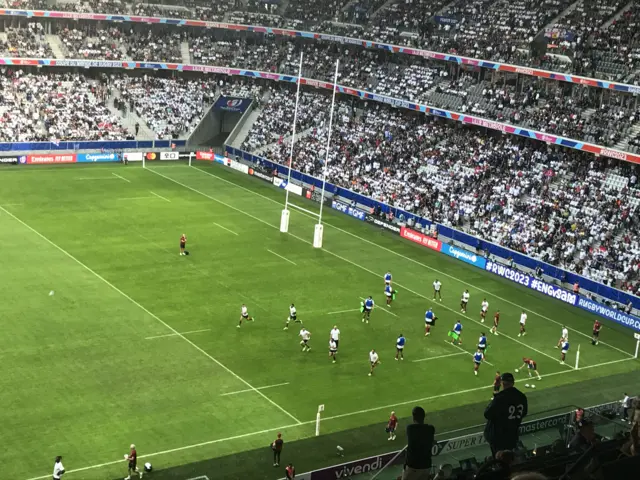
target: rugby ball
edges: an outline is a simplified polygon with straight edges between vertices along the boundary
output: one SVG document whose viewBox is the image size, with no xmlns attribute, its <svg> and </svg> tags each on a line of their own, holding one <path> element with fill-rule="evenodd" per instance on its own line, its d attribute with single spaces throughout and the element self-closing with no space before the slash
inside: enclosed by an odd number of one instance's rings
<svg viewBox="0 0 640 480">
<path fill-rule="evenodd" d="M 144 468 L 145 472 L 151 472 L 152 470 L 152 464 L 149 462 L 148 462 L 144 464 Z"/>
<path fill-rule="evenodd" d="M 514 373 L 518 373 L 519 371 L 520 370 L 516 368 L 514 371 L 516 372 Z"/>
<path fill-rule="evenodd" d="M 127 460 L 128 460 L 129 456 L 128 454 L 124 454 L 124 459 Z"/>
<path fill-rule="evenodd" d="M 531 384 L 531 388 L 536 388 L 534 384 Z"/>
<path fill-rule="evenodd" d="M 527 388 L 530 388 L 530 385 L 529 384 L 525 384 L 526 389 Z"/>
<path fill-rule="evenodd" d="M 52 290 L 49 292 L 49 296 L 53 296 L 55 292 Z"/>
</svg>

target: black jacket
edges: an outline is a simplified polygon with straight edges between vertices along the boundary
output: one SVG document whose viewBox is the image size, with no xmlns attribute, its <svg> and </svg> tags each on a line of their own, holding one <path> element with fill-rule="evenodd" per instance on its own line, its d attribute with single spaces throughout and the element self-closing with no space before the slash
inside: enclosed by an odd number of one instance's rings
<svg viewBox="0 0 640 480">
<path fill-rule="evenodd" d="M 512 449 L 516 447 L 518 439 L 519 427 L 523 418 L 528 414 L 528 404 L 526 396 L 514 387 L 510 387 L 496 394 L 492 401 L 489 403 L 484 412 L 484 416 L 487 420 L 484 432 L 485 438 L 489 443 L 502 449 Z"/>
</svg>

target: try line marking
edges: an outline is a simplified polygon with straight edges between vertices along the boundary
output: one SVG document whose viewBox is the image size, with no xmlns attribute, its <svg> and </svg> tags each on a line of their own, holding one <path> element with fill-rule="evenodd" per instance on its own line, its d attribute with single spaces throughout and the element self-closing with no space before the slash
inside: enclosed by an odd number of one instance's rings
<svg viewBox="0 0 640 480">
<path fill-rule="evenodd" d="M 152 191 L 150 191 L 151 194 L 167 202 L 171 203 L 172 202 L 168 199 Z"/>
<path fill-rule="evenodd" d="M 461 280 L 455 277 L 393 250 L 361 237 L 353 233 L 331 224 L 325 221 L 324 224 L 356 239 L 386 251 L 392 254 L 444 276 L 465 285 L 467 285 L 478 291 L 482 292 L 502 301 L 529 312 L 541 318 L 560 326 L 564 325 L 562 323 L 531 310 L 527 309 L 520 305 L 470 283 Z M 197 167 L 187 167 L 194 168 L 202 173 L 206 174 L 226 183 L 246 191 L 254 195 L 258 196 L 278 205 L 282 204 L 276 200 L 242 186 Z M 629 357 L 634 357 L 632 354 L 610 344 L 600 341 L 601 344 L 618 351 Z M 591 336 L 579 330 L 566 327 L 570 330 L 584 337 L 591 339 Z M 291 234 L 289 234 L 307 243 L 311 243 Z M 314 218 L 313 216 L 300 213 L 303 215 Z M 174 180 L 162 175 L 164 177 L 174 181 Z M 192 188 L 185 185 L 186 188 Z M 428 298 L 423 296 L 421 298 Z"/>
<path fill-rule="evenodd" d="M 145 307 L 103 277 L 85 264 L 48 238 L 39 232 L 0 205 L 0 209 L 55 248 L 89 272 L 153 318 L 163 325 L 175 335 L 178 336 L 231 375 L 244 384 L 250 389 L 262 397 L 279 410 L 295 421 L 298 425 L 302 423 L 295 417 L 274 401 L 269 398 L 246 381 L 207 352 L 186 337 Z"/>
<path fill-rule="evenodd" d="M 145 169 L 149 172 L 159 176 L 212 200 L 232 210 L 234 210 L 270 227 L 279 230 L 279 227 L 268 222 L 254 215 L 216 198 L 181 182 L 156 171 L 152 169 Z M 381 275 L 355 262 L 335 253 L 323 247 L 323 251 L 339 259 L 373 275 L 380 278 Z M 556 358 L 521 341 L 502 333 L 501 336 L 519 344 L 542 355 L 552 359 L 556 362 Z M 463 314 L 452 308 L 442 305 L 442 307 L 479 325 L 484 326 L 486 325 L 465 314 Z M 427 297 L 396 282 L 396 285 L 417 296 L 424 299 L 429 300 Z M 289 235 L 306 244 L 313 245 L 310 241 L 289 232 Z M 574 368 L 569 365 L 564 365 L 572 371 Z M 385 310 L 390 314 L 397 317 L 394 313 Z M 244 187 L 238 187 L 246 190 Z M 232 182 L 227 182 L 234 185 Z"/>
<path fill-rule="evenodd" d="M 328 312 L 327 315 L 332 315 L 345 313 L 349 312 L 353 312 L 360 311 L 360 309 L 347 309 L 349 310 L 345 310 L 330 312 Z"/>
<path fill-rule="evenodd" d="M 456 352 L 458 353 L 447 354 L 433 357 L 429 357 L 415 360 L 412 360 L 412 362 L 420 362 L 434 360 L 444 358 L 466 354 L 468 352 Z"/>
<path fill-rule="evenodd" d="M 112 175 L 113 175 L 118 178 L 128 183 L 131 183 L 131 181 L 113 172 L 112 171 Z"/>
<path fill-rule="evenodd" d="M 269 249 L 267 249 L 267 251 L 280 258 L 292 264 L 297 266 L 297 264 L 291 260 Z"/>
<path fill-rule="evenodd" d="M 138 458 L 149 458 L 164 455 L 219 443 L 224 443 L 235 440 L 264 434 L 277 431 L 309 425 L 315 425 L 316 419 L 307 421 L 291 424 L 238 435 L 226 438 L 212 440 L 144 455 L 142 455 Z M 464 390 L 436 395 L 367 409 L 321 418 L 321 422 L 338 419 L 361 414 L 382 410 L 394 409 L 399 406 L 409 405 L 441 398 L 490 389 L 493 385 L 485 385 Z M 113 465 L 118 464 L 123 462 L 122 458 L 117 460 L 89 466 L 67 471 L 66 475 Z M 581 368 L 580 370 L 599 367 L 617 363 L 635 360 L 634 358 L 627 358 L 589 366 Z M 476 427 L 480 427 L 483 425 L 476 425 L 474 426 L 461 428 L 441 433 L 442 436 Z M 569 369 L 546 374 L 544 378 L 551 376 L 572 373 Z M 30 478 L 26 480 L 43 480 L 51 478 L 51 474 Z"/>
<path fill-rule="evenodd" d="M 205 332 L 211 331 L 211 329 L 200 329 L 202 330 L 197 330 L 178 333 L 172 333 L 161 335 L 146 337 L 145 339 L 147 340 L 161 338 L 170 337 L 174 336 L 191 334 Z"/>
<path fill-rule="evenodd" d="M 237 236 L 239 235 L 238 233 L 223 226 L 215 222 L 212 222 L 212 224 L 235 235 Z"/>
<path fill-rule="evenodd" d="M 257 387 L 256 390 L 261 390 L 278 387 L 280 386 L 289 385 L 289 382 L 285 382 L 283 383 L 282 383 L 271 385 L 261 387 Z M 246 389 L 244 390 L 237 391 L 221 394 L 219 395 L 221 396 L 226 396 L 238 394 L 253 391 L 250 389 Z"/>
</svg>

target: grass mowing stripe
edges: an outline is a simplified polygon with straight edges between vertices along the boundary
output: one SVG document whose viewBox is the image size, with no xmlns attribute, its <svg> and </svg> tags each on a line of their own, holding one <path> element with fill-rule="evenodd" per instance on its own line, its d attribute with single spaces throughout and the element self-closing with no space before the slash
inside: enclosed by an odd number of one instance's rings
<svg viewBox="0 0 640 480">
<path fill-rule="evenodd" d="M 381 249 L 428 269 L 459 282 L 467 284 L 476 290 L 480 291 L 519 308 L 524 309 L 537 316 L 560 326 L 564 325 L 562 323 L 529 309 L 525 309 L 523 306 L 501 297 L 491 292 L 459 279 L 451 275 L 390 249 L 361 237 L 325 221 L 323 223 L 343 233 L 358 239 L 364 242 Z M 281 203 L 271 198 L 230 181 L 212 173 L 206 171 L 198 167 L 189 167 L 197 170 L 210 176 L 274 203 L 280 205 Z M 616 350 L 632 358 L 632 354 L 610 344 L 601 341 L 600 344 Z M 567 327 L 570 330 L 591 340 L 591 336 L 573 328 Z M 315 218 L 314 216 L 300 213 L 311 218 Z"/>
<path fill-rule="evenodd" d="M 275 402 L 254 387 L 248 382 L 227 367 L 207 352 L 165 322 L 152 312 L 89 267 L 45 236 L 1 206 L 0 209 L 55 248 L 72 260 L 95 276 L 108 286 L 120 294 L 142 310 L 162 324 L 171 331 L 226 371 L 266 400 L 282 412 L 299 424 L 301 423 L 298 419 Z"/>
<path fill-rule="evenodd" d="M 275 229 L 279 229 L 279 227 L 268 222 L 245 211 L 207 194 L 154 170 L 146 169 L 150 172 L 166 179 L 223 205 Z M 360 269 L 378 277 L 382 277 L 382 275 L 371 270 L 359 264 L 333 252 L 323 247 L 323 251 Z M 524 343 L 512 337 L 502 333 L 501 336 L 521 345 L 542 355 L 557 361 L 556 358 L 542 351 Z M 458 312 L 452 308 L 442 305 L 440 306 L 479 325 L 484 327 L 484 324 L 465 314 Z M 424 299 L 429 300 L 427 297 L 396 282 L 396 285 L 417 296 Z M 312 245 L 312 243 L 292 233 L 287 233 L 302 242 Z M 565 364 L 564 366 L 570 369 L 575 368 Z M 238 187 L 245 190 L 247 190 L 243 187 Z"/>
</svg>

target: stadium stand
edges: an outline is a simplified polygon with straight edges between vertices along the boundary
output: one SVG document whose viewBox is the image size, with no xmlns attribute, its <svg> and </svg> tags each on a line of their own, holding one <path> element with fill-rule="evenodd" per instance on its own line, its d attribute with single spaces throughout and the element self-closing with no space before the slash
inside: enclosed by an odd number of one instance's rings
<svg viewBox="0 0 640 480">
<path fill-rule="evenodd" d="M 124 139 L 128 134 L 117 117 L 105 106 L 108 98 L 107 88 L 104 82 L 93 80 L 79 74 L 57 74 L 37 75 L 26 73 L 20 70 L 8 70 L 0 74 L 0 141 L 7 142 L 42 141 L 68 139 L 96 140 L 117 139 Z"/>
<path fill-rule="evenodd" d="M 120 92 L 125 103 L 132 105 L 137 114 L 156 134 L 158 139 L 168 139 L 177 138 L 193 130 L 198 124 L 214 97 L 216 89 L 215 80 L 189 80 L 180 78 L 169 79 L 146 76 L 138 77 L 121 76 L 115 80 L 114 85 Z"/>
<path fill-rule="evenodd" d="M 640 190 L 628 188 L 627 184 L 637 182 L 636 168 L 610 160 L 595 161 L 594 157 L 512 137 L 496 136 L 411 114 L 380 105 L 352 108 L 348 102 L 340 102 L 336 117 L 327 176 L 331 182 L 433 220 L 462 230 L 610 285 L 625 285 L 633 291 L 638 290 L 638 263 L 640 259 L 640 244 L 635 240 L 639 227 L 633 215 L 640 201 Z M 277 140 L 289 134 L 293 106 L 290 92 L 273 94 L 243 146 L 253 151 L 271 142 L 261 153 L 275 162 L 288 157 L 289 143 Z M 295 146 L 294 168 L 320 177 L 326 151 L 326 113 L 318 100 L 315 113 L 308 94 L 301 101 L 312 115 L 299 126 L 299 131 L 313 127 L 311 132 L 298 138 Z"/>
</svg>

